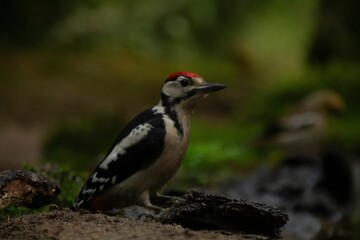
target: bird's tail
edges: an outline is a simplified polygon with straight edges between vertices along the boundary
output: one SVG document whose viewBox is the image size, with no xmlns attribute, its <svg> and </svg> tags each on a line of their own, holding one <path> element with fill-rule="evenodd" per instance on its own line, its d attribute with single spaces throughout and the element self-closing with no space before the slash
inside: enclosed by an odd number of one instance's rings
<svg viewBox="0 0 360 240">
<path fill-rule="evenodd" d="M 88 209 L 89 206 L 88 201 L 87 201 L 83 199 L 80 199 L 76 200 L 73 204 L 73 205 L 70 209 L 73 211 L 78 211 L 82 209 Z"/>
</svg>

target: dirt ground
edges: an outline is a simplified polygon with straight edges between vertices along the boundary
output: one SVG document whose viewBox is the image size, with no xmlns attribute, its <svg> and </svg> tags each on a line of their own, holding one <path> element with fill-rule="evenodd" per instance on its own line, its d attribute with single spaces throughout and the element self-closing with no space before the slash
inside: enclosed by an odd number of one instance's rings
<svg viewBox="0 0 360 240">
<path fill-rule="evenodd" d="M 139 220 L 132 220 L 117 216 L 109 216 L 101 214 L 94 214 L 74 212 L 67 210 L 63 210 L 31 215 L 26 215 L 19 217 L 5 220 L 0 223 L 0 239 L 93 239 L 172 239 L 176 240 L 185 239 L 217 239 L 221 240 L 244 239 L 256 239 L 252 236 L 246 236 L 238 234 L 232 234 L 213 231 L 195 231 L 184 228 L 178 225 L 165 225 L 155 222 L 146 222 Z"/>
</svg>

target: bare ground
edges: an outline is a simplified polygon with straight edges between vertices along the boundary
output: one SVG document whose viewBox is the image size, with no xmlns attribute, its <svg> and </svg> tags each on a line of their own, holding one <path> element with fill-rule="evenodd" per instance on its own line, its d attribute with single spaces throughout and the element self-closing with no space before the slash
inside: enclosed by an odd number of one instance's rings
<svg viewBox="0 0 360 240">
<path fill-rule="evenodd" d="M 217 239 L 221 240 L 242 239 L 260 239 L 253 236 L 246 236 L 239 234 L 231 234 L 213 231 L 195 231 L 184 228 L 178 225 L 164 225 L 156 222 L 150 221 L 132 220 L 118 216 L 110 216 L 102 214 L 94 214 L 74 212 L 67 210 L 56 211 L 46 213 L 27 215 L 5 220 L 0 223 L 0 239 L 172 239 L 176 240 L 187 239 Z"/>
</svg>

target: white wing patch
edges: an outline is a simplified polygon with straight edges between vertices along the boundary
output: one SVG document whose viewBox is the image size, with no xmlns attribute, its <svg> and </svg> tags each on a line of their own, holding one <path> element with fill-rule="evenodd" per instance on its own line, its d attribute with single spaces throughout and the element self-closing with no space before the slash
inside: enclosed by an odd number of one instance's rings
<svg viewBox="0 0 360 240">
<path fill-rule="evenodd" d="M 111 183 L 114 184 L 116 183 L 116 176 L 112 177 Z"/>
<path fill-rule="evenodd" d="M 90 194 L 88 195 L 93 195 L 96 191 L 96 189 L 89 188 L 88 190 L 88 188 L 84 188 L 82 192 L 80 193 L 84 195 Z"/>
<path fill-rule="evenodd" d="M 110 180 L 109 178 L 97 177 L 97 172 L 95 172 L 91 177 L 92 183 L 98 182 L 103 183 L 105 183 L 109 181 Z"/>
<path fill-rule="evenodd" d="M 165 112 L 165 111 L 164 107 L 159 104 L 160 105 L 156 105 L 158 106 L 152 108 L 153 113 L 156 114 L 164 114 Z"/>
<path fill-rule="evenodd" d="M 97 177 L 97 172 L 95 172 L 91 177 L 91 183 L 106 183 L 111 180 L 109 179 L 111 178 Z M 82 194 L 86 195 L 87 194 L 93 195 L 97 190 L 98 189 L 91 188 L 87 188 L 85 187 L 82 192 Z M 104 184 L 102 184 L 99 189 L 101 191 L 105 188 Z"/>
<path fill-rule="evenodd" d="M 138 126 L 129 133 L 129 135 L 124 138 L 121 142 L 116 145 L 112 151 L 104 161 L 100 164 L 100 168 L 107 170 L 110 163 L 118 159 L 118 155 L 122 155 L 126 154 L 126 149 L 136 144 L 146 137 L 151 129 L 154 127 L 148 123 L 146 123 Z"/>
</svg>

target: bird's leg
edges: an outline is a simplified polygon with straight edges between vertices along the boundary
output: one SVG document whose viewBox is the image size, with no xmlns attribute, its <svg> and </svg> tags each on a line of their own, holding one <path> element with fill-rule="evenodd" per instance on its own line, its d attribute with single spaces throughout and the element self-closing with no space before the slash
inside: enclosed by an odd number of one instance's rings
<svg viewBox="0 0 360 240">
<path fill-rule="evenodd" d="M 149 219 L 156 219 L 157 217 L 160 213 L 162 209 L 163 208 L 157 207 L 159 206 L 152 205 L 149 199 L 149 192 L 145 190 L 138 198 L 134 203 L 134 205 L 130 207 L 124 209 L 124 216 L 128 217 L 132 219 L 144 220 Z"/>
<path fill-rule="evenodd" d="M 152 210 L 155 214 L 161 213 L 160 212 L 163 208 L 160 207 L 155 205 L 151 204 L 149 195 L 149 191 L 146 191 L 141 194 L 136 203 L 136 205 Z"/>
</svg>

